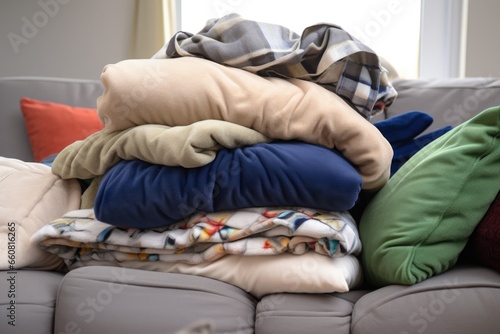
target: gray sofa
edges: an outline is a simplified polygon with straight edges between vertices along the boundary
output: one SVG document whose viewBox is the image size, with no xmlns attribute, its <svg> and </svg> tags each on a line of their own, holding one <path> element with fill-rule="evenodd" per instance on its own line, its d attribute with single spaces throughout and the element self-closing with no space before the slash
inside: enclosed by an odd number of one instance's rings
<svg viewBox="0 0 500 334">
<path fill-rule="evenodd" d="M 365 284 L 346 293 L 316 294 L 289 293 L 269 295 L 259 299 L 240 289 L 224 282 L 198 276 L 109 267 L 84 267 L 67 272 L 50 272 L 19 269 L 16 274 L 16 326 L 9 325 L 9 272 L 0 272 L 0 333 L 269 333 L 432 333 L 498 333 L 500 325 L 500 273 L 478 264 L 460 261 L 456 266 L 446 272 L 411 286 L 390 285 L 376 290 Z M 411 110 L 422 110 L 432 115 L 435 121 L 428 132 L 448 124 L 457 125 L 490 106 L 500 105 L 500 80 L 493 78 L 471 78 L 467 79 L 425 80 L 396 80 L 394 84 L 400 96 L 386 114 L 378 116 L 376 120 Z M 0 156 L 29 161 L 33 159 L 22 115 L 19 108 L 19 99 L 23 96 L 77 106 L 94 107 L 102 89 L 99 81 L 22 77 L 16 78 L 0 78 Z"/>
</svg>

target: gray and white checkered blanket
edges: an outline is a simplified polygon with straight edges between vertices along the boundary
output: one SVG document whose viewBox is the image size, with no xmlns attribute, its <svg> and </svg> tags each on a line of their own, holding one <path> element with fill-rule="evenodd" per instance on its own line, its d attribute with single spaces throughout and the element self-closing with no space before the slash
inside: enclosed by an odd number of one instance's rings
<svg viewBox="0 0 500 334">
<path fill-rule="evenodd" d="M 204 28 L 196 34 L 179 31 L 170 40 L 153 58 L 171 58 L 185 56 L 201 57 L 228 66 L 240 68 L 262 76 L 275 76 L 287 78 L 296 78 L 315 82 L 342 97 L 356 110 L 367 119 L 388 107 L 396 99 L 397 93 L 389 81 L 386 70 L 381 66 L 379 58 L 375 52 L 340 27 L 332 24 L 318 24 L 306 28 L 301 36 L 286 28 L 278 25 L 247 20 L 235 13 L 216 19 L 209 20 Z"/>
</svg>

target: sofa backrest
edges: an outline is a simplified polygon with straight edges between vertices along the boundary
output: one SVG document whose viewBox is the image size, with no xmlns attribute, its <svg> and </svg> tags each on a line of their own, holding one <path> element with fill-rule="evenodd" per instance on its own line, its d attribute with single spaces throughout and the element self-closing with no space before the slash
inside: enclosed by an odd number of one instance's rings
<svg viewBox="0 0 500 334">
<path fill-rule="evenodd" d="M 424 133 L 449 125 L 456 126 L 471 118 L 487 108 L 500 105 L 500 78 L 491 78 L 484 77 L 478 78 L 433 79 L 394 80 L 393 84 L 398 93 L 398 96 L 392 106 L 389 107 L 384 117 L 387 118 L 408 111 L 417 110 L 425 112 L 429 114 L 434 118 L 434 122 Z"/>
<path fill-rule="evenodd" d="M 97 99 L 102 93 L 103 89 L 99 80 L 81 80 L 58 78 L 34 77 L 4 77 L 0 79 L 0 156 L 19 159 L 26 161 L 33 161 L 33 156 L 27 135 L 26 129 L 20 107 L 20 100 L 23 96 L 38 100 L 91 108 L 95 108 Z"/>
</svg>

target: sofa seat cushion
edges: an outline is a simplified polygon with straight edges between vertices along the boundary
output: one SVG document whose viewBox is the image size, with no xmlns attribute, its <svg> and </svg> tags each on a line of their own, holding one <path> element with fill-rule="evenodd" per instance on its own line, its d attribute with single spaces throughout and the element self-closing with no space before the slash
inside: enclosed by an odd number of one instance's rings
<svg viewBox="0 0 500 334">
<path fill-rule="evenodd" d="M 500 326 L 500 302 L 500 274 L 491 269 L 477 266 L 457 266 L 449 271 L 412 286 L 392 285 L 381 288 L 361 297 L 355 305 L 352 317 L 352 334 L 375 333 L 393 333 L 397 334 L 414 333 L 497 333 Z"/>
<path fill-rule="evenodd" d="M 256 300 L 250 295 L 237 287 L 216 280 L 183 274 L 161 273 L 142 270 L 95 266 L 76 269 L 67 274 L 61 284 L 58 295 L 55 325 L 55 333 L 102 333 L 105 328 L 107 333 L 174 333 L 190 326 L 201 320 L 211 323 L 216 333 L 253 333 Z"/>
<path fill-rule="evenodd" d="M 255 333 L 262 334 L 316 333 L 327 333 L 334 332 L 340 334 L 350 334 L 351 315 L 356 301 L 370 291 L 364 290 L 354 290 L 345 293 L 323 294 L 274 294 L 268 295 L 262 298 L 257 305 L 256 311 L 255 328 Z"/>
<path fill-rule="evenodd" d="M 2 319 L 0 322 L 0 333 L 22 334 L 27 333 L 37 334 L 40 333 L 53 333 L 53 321 L 57 291 L 60 283 L 63 278 L 63 274 L 54 272 L 40 271 L 19 270 L 11 272 L 3 271 L 0 272 L 0 307 L 2 311 Z"/>
</svg>

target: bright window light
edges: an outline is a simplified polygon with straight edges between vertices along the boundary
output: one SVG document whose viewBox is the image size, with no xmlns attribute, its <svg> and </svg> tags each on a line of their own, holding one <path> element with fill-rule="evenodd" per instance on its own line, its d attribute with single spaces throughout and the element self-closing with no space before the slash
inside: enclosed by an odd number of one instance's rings
<svg viewBox="0 0 500 334">
<path fill-rule="evenodd" d="M 283 25 L 299 34 L 307 27 L 319 23 L 332 23 L 340 26 L 367 45 L 391 64 L 402 78 L 418 78 L 421 0 L 312 0 L 181 0 L 180 5 L 180 29 L 187 32 L 196 33 L 203 28 L 207 20 L 223 16 L 232 12 L 237 13 L 247 19 Z"/>
</svg>

